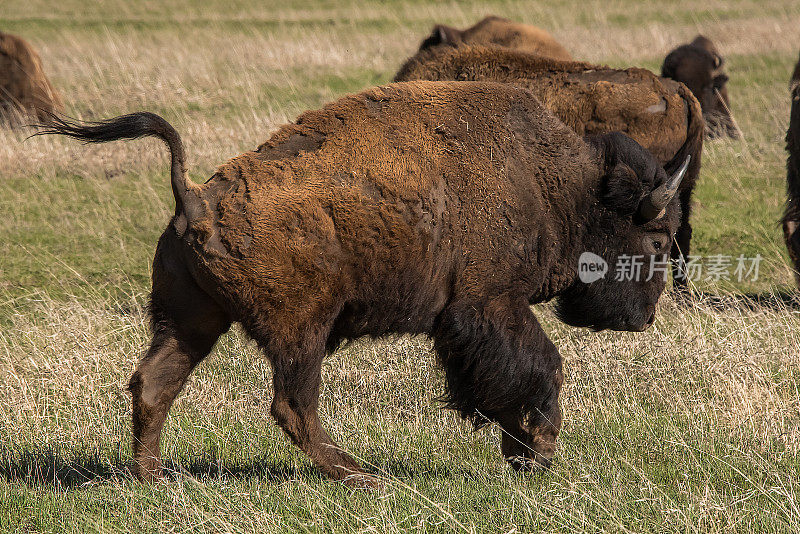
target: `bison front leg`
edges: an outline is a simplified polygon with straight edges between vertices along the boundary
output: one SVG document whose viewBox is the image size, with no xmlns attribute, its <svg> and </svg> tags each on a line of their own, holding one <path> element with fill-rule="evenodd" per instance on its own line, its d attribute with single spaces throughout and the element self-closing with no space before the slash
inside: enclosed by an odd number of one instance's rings
<svg viewBox="0 0 800 534">
<path fill-rule="evenodd" d="M 364 472 L 355 460 L 341 449 L 322 427 L 318 412 L 319 398 L 321 382 L 321 366 L 325 351 L 324 342 L 320 341 L 287 348 L 272 349 L 270 354 L 274 369 L 274 384 L 275 396 L 271 408 L 271 412 L 278 424 L 298 447 L 306 453 L 317 467 L 332 479 L 341 481 L 353 487 L 377 487 L 377 481 L 370 475 Z"/>
<path fill-rule="evenodd" d="M 691 208 L 691 201 L 692 189 L 685 189 L 680 191 L 681 217 L 680 225 L 676 233 L 671 251 L 672 268 L 673 276 L 673 288 L 677 295 L 682 296 L 688 296 L 690 293 L 689 282 L 686 270 L 686 261 L 690 254 L 690 249 L 692 234 L 692 229 L 690 220 Z"/>
<path fill-rule="evenodd" d="M 446 309 L 434 337 L 436 351 L 445 369 L 448 383 L 447 405 L 473 421 L 477 427 L 488 421 L 497 422 L 503 429 L 501 449 L 504 456 L 515 468 L 530 468 L 536 465 L 549 466 L 554 455 L 556 439 L 561 427 L 561 415 L 557 399 L 563 382 L 561 357 L 542 329 L 525 300 L 503 297 L 484 304 L 459 304 Z"/>
<path fill-rule="evenodd" d="M 520 470 L 532 470 L 538 467 L 550 467 L 555 453 L 556 440 L 561 427 L 561 415 L 556 392 L 553 404 L 533 416 L 529 422 L 513 412 L 504 417 L 500 417 L 498 421 L 502 431 L 501 442 L 501 450 L 503 455 L 513 468 Z"/>
<path fill-rule="evenodd" d="M 787 214 L 784 218 L 782 223 L 785 242 L 790 259 L 792 263 L 796 284 L 800 287 L 800 221 L 789 217 L 793 216 L 797 218 L 797 214 L 791 214 L 787 207 Z"/>
</svg>

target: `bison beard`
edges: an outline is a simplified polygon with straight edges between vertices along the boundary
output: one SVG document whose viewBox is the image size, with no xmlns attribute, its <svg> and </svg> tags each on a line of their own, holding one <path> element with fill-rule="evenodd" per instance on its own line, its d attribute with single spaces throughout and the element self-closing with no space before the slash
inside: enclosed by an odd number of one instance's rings
<svg viewBox="0 0 800 534">
<path fill-rule="evenodd" d="M 608 282 L 593 287 L 590 307 L 578 288 L 577 258 L 585 250 L 646 254 L 656 240 L 667 251 L 681 214 L 674 196 L 684 172 L 669 178 L 649 152 L 619 133 L 584 141 L 545 110 L 529 91 L 503 84 L 415 82 L 378 88 L 344 98 L 279 129 L 264 145 L 227 162 L 202 186 L 188 180 L 180 137 L 165 120 L 143 112 L 94 124 L 56 120 L 49 131 L 93 142 L 153 135 L 167 142 L 172 156 L 172 184 L 178 210 L 159 241 L 153 264 L 151 306 L 153 338 L 129 383 L 133 398 L 133 448 L 137 476 L 148 481 L 161 475 L 160 435 L 168 411 L 188 377 L 232 323 L 238 321 L 263 350 L 273 366 L 274 397 L 270 412 L 291 440 L 327 475 L 354 485 L 374 485 L 375 481 L 323 430 L 318 411 L 323 357 L 342 339 L 398 333 L 430 334 L 447 379 L 446 403 L 478 426 L 493 420 L 503 427 L 502 453 L 517 469 L 550 464 L 561 423 L 558 396 L 563 380 L 560 357 L 528 306 L 559 297 L 565 306 L 599 315 L 589 321 L 594 328 L 642 329 L 653 313 L 665 283 L 659 279 L 635 285 Z"/>
</svg>

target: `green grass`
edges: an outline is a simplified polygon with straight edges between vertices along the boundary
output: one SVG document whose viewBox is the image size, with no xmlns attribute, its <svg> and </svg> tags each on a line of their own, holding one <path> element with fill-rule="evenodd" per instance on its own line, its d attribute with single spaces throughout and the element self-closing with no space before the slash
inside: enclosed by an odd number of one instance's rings
<svg viewBox="0 0 800 534">
<path fill-rule="evenodd" d="M 642 334 L 584 332 L 561 325 L 546 305 L 535 310 L 565 360 L 564 427 L 553 469 L 538 476 L 519 476 L 503 465 L 496 426 L 477 431 L 438 405 L 443 382 L 425 338 L 355 341 L 326 360 L 321 408 L 323 422 L 335 439 L 385 482 L 382 492 L 353 491 L 323 478 L 271 422 L 271 366 L 251 341 L 235 328 L 195 372 L 170 413 L 161 446 L 171 475 L 166 483 L 144 487 L 130 477 L 130 403 L 126 384 L 148 340 L 145 310 L 154 245 L 173 209 L 165 150 L 154 140 L 86 147 L 65 139 L 26 137 L 28 130 L 0 132 L 0 365 L 0 532 L 170 531 L 469 532 L 797 532 L 800 528 L 800 319 L 779 226 L 785 183 L 784 137 L 789 112 L 788 78 L 796 58 L 800 7 L 793 1 L 713 0 L 701 6 L 678 1 L 497 2 L 346 2 L 303 0 L 299 2 L 100 2 L 13 0 L 0 7 L 0 29 L 25 35 L 40 51 L 46 71 L 63 94 L 68 115 L 95 119 L 143 109 L 163 114 L 184 136 L 193 178 L 202 183 L 220 163 L 263 142 L 276 126 L 343 94 L 388 81 L 435 22 L 465 26 L 490 12 L 546 27 L 578 58 L 619 67 L 635 65 L 657 70 L 666 51 L 702 31 L 715 41 L 727 58 L 733 112 L 745 135 L 743 141 L 708 141 L 695 198 L 693 253 L 763 256 L 759 280 L 744 283 L 700 281 L 696 287 L 710 298 L 689 308 L 664 297 L 656 325 Z"/>
</svg>

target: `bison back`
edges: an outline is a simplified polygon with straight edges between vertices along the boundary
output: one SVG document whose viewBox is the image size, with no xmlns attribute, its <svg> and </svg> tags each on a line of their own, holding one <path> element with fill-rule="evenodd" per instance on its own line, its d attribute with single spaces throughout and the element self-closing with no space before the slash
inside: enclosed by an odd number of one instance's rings
<svg viewBox="0 0 800 534">
<path fill-rule="evenodd" d="M 485 293 L 488 284 L 518 277 L 527 268 L 532 285 L 548 270 L 549 249 L 536 251 L 539 264 L 520 263 L 534 253 L 523 246 L 546 234 L 548 241 L 562 235 L 564 224 L 547 218 L 556 204 L 565 209 L 598 185 L 599 171 L 595 153 L 573 132 L 547 111 L 529 91 L 506 84 L 413 82 L 376 88 L 338 100 L 322 109 L 302 114 L 295 123 L 282 127 L 256 151 L 243 154 L 222 166 L 202 188 L 210 216 L 191 227 L 198 280 L 209 291 L 221 291 L 220 300 L 230 302 L 229 309 L 251 310 L 268 305 L 272 314 L 285 313 L 297 318 L 346 305 L 353 323 L 341 328 L 350 335 L 388 331 L 426 331 L 456 286 Z M 357 310 L 387 310 L 372 316 Z"/>
<path fill-rule="evenodd" d="M 511 50 L 464 46 L 457 48 L 440 47 L 419 53 L 406 62 L 396 76 L 396 80 L 413 80 L 417 79 L 491 81 L 514 84 L 529 89 L 553 113 L 580 135 L 599 134 L 617 131 L 626 133 L 654 154 L 662 164 L 670 163 L 687 143 L 692 144 L 690 152 L 699 164 L 699 150 L 702 144 L 703 121 L 697 100 L 679 83 L 658 77 L 646 70 L 635 68 L 620 70 L 579 62 L 559 61 Z"/>
<path fill-rule="evenodd" d="M 496 45 L 515 49 L 525 52 L 559 60 L 572 61 L 572 55 L 547 31 L 532 25 L 514 22 L 504 18 L 491 16 L 484 19 L 472 27 L 463 31 L 460 38 L 465 44 L 488 45 Z"/>
</svg>

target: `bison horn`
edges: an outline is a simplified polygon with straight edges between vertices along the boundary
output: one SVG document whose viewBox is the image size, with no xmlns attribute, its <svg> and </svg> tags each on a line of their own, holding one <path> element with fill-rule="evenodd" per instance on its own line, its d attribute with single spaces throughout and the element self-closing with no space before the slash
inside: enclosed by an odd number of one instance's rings
<svg viewBox="0 0 800 534">
<path fill-rule="evenodd" d="M 639 206 L 639 216 L 646 221 L 654 220 L 663 216 L 665 209 L 676 193 L 684 176 L 690 162 L 692 156 L 687 156 L 681 167 L 660 186 L 654 190 L 642 200 Z"/>
</svg>

